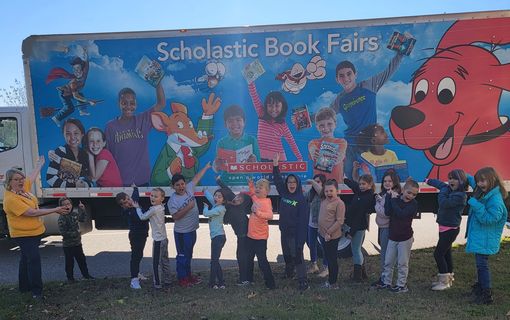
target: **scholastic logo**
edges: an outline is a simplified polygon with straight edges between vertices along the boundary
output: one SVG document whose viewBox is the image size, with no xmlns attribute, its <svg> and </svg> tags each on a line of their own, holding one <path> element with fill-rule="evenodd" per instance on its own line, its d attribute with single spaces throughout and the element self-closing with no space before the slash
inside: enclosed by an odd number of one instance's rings
<svg viewBox="0 0 510 320">
<path fill-rule="evenodd" d="M 227 169 L 227 173 L 272 173 L 273 169 L 273 166 L 271 162 L 248 162 L 246 163 L 232 163 L 228 164 Z M 303 161 L 298 162 L 280 162 L 279 167 L 281 172 L 307 172 L 307 162 Z"/>
</svg>

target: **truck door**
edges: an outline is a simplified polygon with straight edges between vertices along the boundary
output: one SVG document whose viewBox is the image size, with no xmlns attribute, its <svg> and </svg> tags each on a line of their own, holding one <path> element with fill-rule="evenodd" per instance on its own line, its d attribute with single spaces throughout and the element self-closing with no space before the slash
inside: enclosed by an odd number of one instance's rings
<svg viewBox="0 0 510 320">
<path fill-rule="evenodd" d="M 21 113 L 13 111 L 12 112 L 8 111 L 7 112 L 1 111 L 0 114 L 0 202 L 3 202 L 5 174 L 7 170 L 14 167 L 17 168 L 22 169 L 24 161 L 21 127 Z M 5 215 L 0 211 L 0 238 L 8 234 L 8 233 Z"/>
</svg>

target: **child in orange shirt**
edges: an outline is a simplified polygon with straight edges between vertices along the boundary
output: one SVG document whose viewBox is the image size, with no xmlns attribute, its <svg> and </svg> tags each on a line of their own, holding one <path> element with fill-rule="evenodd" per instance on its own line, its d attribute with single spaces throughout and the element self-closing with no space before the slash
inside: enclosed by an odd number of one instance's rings
<svg viewBox="0 0 510 320">
<path fill-rule="evenodd" d="M 258 263 L 263 275 L 266 287 L 270 289 L 275 289 L 275 281 L 266 255 L 267 247 L 267 242 L 269 231 L 268 220 L 272 219 L 273 213 L 271 200 L 267 196 L 270 190 L 270 185 L 268 180 L 264 179 L 259 179 L 254 186 L 252 179 L 248 182 L 250 191 L 250 195 L 253 202 L 252 211 L 249 217 L 247 241 L 247 254 L 248 268 L 247 275 L 248 281 L 253 282 L 253 265 L 254 257 L 257 256 Z"/>
</svg>

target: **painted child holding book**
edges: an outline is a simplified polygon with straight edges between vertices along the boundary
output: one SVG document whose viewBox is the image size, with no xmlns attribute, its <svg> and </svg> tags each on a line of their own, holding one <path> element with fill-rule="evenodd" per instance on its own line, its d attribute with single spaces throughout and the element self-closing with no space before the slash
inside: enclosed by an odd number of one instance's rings
<svg viewBox="0 0 510 320">
<path fill-rule="evenodd" d="M 246 184 L 247 179 L 245 175 L 233 174 L 226 172 L 226 166 L 230 163 L 255 162 L 260 159 L 260 153 L 258 143 L 256 138 L 244 132 L 246 119 L 244 111 L 239 105 L 231 105 L 225 110 L 223 115 L 225 126 L 228 130 L 228 134 L 220 139 L 216 146 L 216 158 L 213 165 L 215 170 L 219 172 L 222 181 L 229 185 L 234 184 Z"/>
<path fill-rule="evenodd" d="M 315 121 L 316 127 L 321 136 L 320 138 L 311 140 L 308 145 L 309 157 L 313 162 L 314 171 L 314 175 L 319 174 L 324 174 L 327 179 L 334 179 L 337 181 L 343 181 L 344 173 L 343 167 L 347 143 L 343 138 L 335 138 L 334 133 L 337 124 L 336 119 L 336 114 L 334 110 L 328 107 L 320 108 L 315 116 Z"/>
</svg>

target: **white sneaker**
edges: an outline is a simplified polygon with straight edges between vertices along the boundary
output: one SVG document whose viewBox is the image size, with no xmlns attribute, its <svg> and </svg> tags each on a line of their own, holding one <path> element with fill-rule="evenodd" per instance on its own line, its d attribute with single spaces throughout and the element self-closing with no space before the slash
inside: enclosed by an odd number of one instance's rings
<svg viewBox="0 0 510 320">
<path fill-rule="evenodd" d="M 141 289 L 140 283 L 138 278 L 132 278 L 131 280 L 130 287 L 133 289 Z"/>
</svg>

